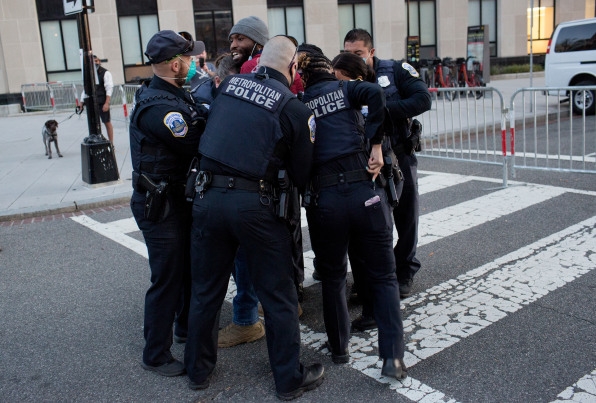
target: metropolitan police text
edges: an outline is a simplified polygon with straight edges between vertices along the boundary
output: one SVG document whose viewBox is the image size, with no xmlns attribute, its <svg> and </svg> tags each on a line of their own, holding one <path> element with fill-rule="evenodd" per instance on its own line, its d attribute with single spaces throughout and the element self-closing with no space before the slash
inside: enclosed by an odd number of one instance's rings
<svg viewBox="0 0 596 403">
<path fill-rule="evenodd" d="M 270 109 L 274 106 L 275 102 L 281 99 L 282 94 L 274 89 L 263 85 L 257 82 L 243 78 L 237 77 L 233 77 L 230 81 L 225 91 L 234 95 L 245 99 Z"/>
</svg>

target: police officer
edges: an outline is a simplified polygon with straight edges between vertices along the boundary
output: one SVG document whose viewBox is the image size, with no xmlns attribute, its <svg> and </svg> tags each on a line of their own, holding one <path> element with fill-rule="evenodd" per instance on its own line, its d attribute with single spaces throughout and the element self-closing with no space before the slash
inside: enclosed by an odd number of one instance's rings
<svg viewBox="0 0 596 403">
<path fill-rule="evenodd" d="M 298 303 L 293 278 L 291 234 L 274 202 L 282 187 L 277 180 L 281 168 L 285 169 L 294 185 L 303 190 L 310 174 L 314 137 L 314 120 L 310 111 L 288 90 L 296 70 L 296 46 L 286 37 L 274 37 L 265 45 L 257 73 L 229 76 L 221 83 L 217 96 L 211 105 L 209 119 L 199 147 L 202 157 L 193 208 L 192 241 L 192 294 L 189 318 L 189 336 L 185 351 L 185 362 L 191 389 L 206 389 L 217 360 L 217 339 L 220 308 L 225 296 L 236 253 L 239 247 L 244 249 L 251 279 L 264 310 L 267 347 L 278 398 L 292 400 L 322 383 L 323 369 L 321 363 L 303 367 L 299 360 L 300 334 L 297 307 Z M 234 119 L 230 119 L 230 111 L 234 111 Z"/>
<path fill-rule="evenodd" d="M 133 194 L 131 200 L 131 208 L 139 228 L 143 234 L 147 248 L 151 273 L 151 284 L 145 296 L 143 368 L 165 376 L 176 376 L 185 373 L 184 365 L 173 357 L 170 351 L 173 337 L 172 329 L 176 314 L 175 332 L 180 341 L 186 338 L 187 328 L 187 311 L 190 287 L 190 234 L 191 204 L 185 201 L 184 188 L 189 164 L 196 154 L 200 135 L 204 127 L 205 110 L 199 110 L 190 96 L 182 87 L 192 75 L 192 57 L 201 49 L 188 33 L 178 34 L 174 31 L 164 30 L 157 33 L 149 40 L 145 53 L 155 75 L 149 84 L 145 82 L 135 95 L 135 106 L 131 114 L 130 133 L 131 157 L 133 169 Z"/>
<path fill-rule="evenodd" d="M 376 320 L 379 325 L 379 355 L 383 360 L 382 375 L 403 379 L 408 371 L 403 363 L 404 351 L 403 328 L 399 307 L 399 298 L 392 247 L 392 231 L 390 207 L 384 189 L 375 182 L 383 163 L 382 143 L 384 135 L 385 98 L 380 87 L 375 84 L 362 81 L 339 81 L 332 74 L 331 62 L 322 54 L 311 53 L 300 55 L 299 65 L 305 85 L 303 101 L 314 113 L 317 127 L 312 184 L 314 201 L 306 210 L 313 251 L 317 257 L 317 268 L 322 279 L 323 311 L 329 349 L 334 363 L 347 363 L 349 359 L 350 320 L 346 299 L 347 252 L 349 245 L 358 245 L 357 253 L 366 263 L 365 269 L 373 294 Z M 362 105 L 368 105 L 369 111 L 365 126 L 361 111 Z"/>
<path fill-rule="evenodd" d="M 420 268 L 420 262 L 416 257 L 419 215 L 417 173 L 417 162 L 415 151 L 419 144 L 419 130 L 410 130 L 409 118 L 419 115 L 431 108 L 431 96 L 425 83 L 420 79 L 417 71 L 410 64 L 388 60 L 381 60 L 376 57 L 372 37 L 365 29 L 353 29 L 347 33 L 344 39 L 344 51 L 356 54 L 364 59 L 367 64 L 375 70 L 378 84 L 382 87 L 386 97 L 386 104 L 394 125 L 394 132 L 391 138 L 391 145 L 398 159 L 399 165 L 404 177 L 403 191 L 400 198 L 398 206 L 394 209 L 393 214 L 398 237 L 394 250 L 396 269 L 401 299 L 411 295 L 413 277 Z"/>
</svg>

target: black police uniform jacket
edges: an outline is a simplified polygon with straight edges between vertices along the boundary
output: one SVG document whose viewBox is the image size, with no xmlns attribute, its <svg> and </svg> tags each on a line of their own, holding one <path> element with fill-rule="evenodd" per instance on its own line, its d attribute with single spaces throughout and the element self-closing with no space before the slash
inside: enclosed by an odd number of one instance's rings
<svg viewBox="0 0 596 403">
<path fill-rule="evenodd" d="M 315 145 L 315 166 L 320 166 L 328 162 L 342 157 L 360 153 L 367 150 L 365 140 L 371 140 L 371 144 L 380 144 L 383 137 L 382 127 L 384 115 L 384 97 L 377 85 L 361 81 L 340 81 L 328 73 L 315 73 L 309 80 L 302 101 L 314 112 L 317 128 L 317 139 Z M 369 112 L 365 124 L 361 111 L 362 105 L 369 105 Z"/>
<path fill-rule="evenodd" d="M 430 109 L 432 105 L 431 95 L 425 82 L 421 80 L 417 71 L 409 64 L 405 62 L 399 62 L 392 60 L 380 60 L 374 56 L 374 68 L 376 75 L 378 84 L 383 88 L 386 98 L 386 105 L 388 109 L 394 125 L 394 131 L 391 140 L 392 145 L 402 144 L 409 135 L 408 118 L 414 117 L 423 113 Z"/>
<path fill-rule="evenodd" d="M 135 105 L 131 114 L 130 133 L 131 159 L 134 172 L 147 174 L 154 180 L 166 180 L 172 183 L 184 183 L 190 162 L 197 154 L 197 149 L 201 133 L 204 128 L 205 109 L 199 109 L 186 91 L 166 82 L 158 77 L 154 77 L 148 85 L 144 83 L 135 94 Z"/>
<path fill-rule="evenodd" d="M 266 179 L 266 174 L 276 146 L 283 136 L 280 124 L 280 115 L 286 103 L 295 96 L 286 85 L 263 74 L 247 74 L 228 76 L 218 88 L 218 94 L 211 106 L 208 122 L 200 141 L 199 152 L 202 156 L 240 172 L 243 177 L 251 179 Z M 255 129 L 249 135 L 245 135 L 247 127 Z"/>
</svg>

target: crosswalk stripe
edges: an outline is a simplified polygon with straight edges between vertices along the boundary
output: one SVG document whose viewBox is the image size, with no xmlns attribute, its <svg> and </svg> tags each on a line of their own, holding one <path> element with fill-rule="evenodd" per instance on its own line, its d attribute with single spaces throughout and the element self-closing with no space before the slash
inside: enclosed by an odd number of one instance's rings
<svg viewBox="0 0 596 403">
<path fill-rule="evenodd" d="M 129 236 L 122 230 L 122 226 L 112 226 L 110 222 L 105 224 L 96 221 L 85 215 L 71 217 L 71 219 L 88 228 L 122 245 L 148 259 L 148 252 L 145 243 L 137 240 Z M 134 232 L 132 231 L 125 230 L 128 232 Z"/>
<path fill-rule="evenodd" d="M 407 300 L 408 310 L 416 312 L 404 318 L 403 323 L 406 336 L 406 353 L 404 359 L 406 366 L 411 367 L 491 325 L 499 320 L 596 268 L 596 256 L 591 252 L 596 241 L 596 234 L 593 230 L 596 223 L 596 216 L 508 254 L 489 263 L 413 296 Z M 441 393 L 409 377 L 402 382 L 384 379 L 380 376 L 381 361 L 375 356 L 368 355 L 378 343 L 378 331 L 372 330 L 350 338 L 351 361 L 349 365 L 375 379 L 389 383 L 398 393 L 416 401 L 432 395 L 442 401 Z M 303 326 L 303 343 L 313 348 L 321 348 L 326 339 L 325 333 L 308 332 L 308 328 Z"/>
<path fill-rule="evenodd" d="M 556 188 L 529 184 L 525 186 L 516 186 L 508 187 L 462 203 L 420 216 L 418 247 L 441 239 L 524 209 L 531 206 L 561 195 L 566 191 Z M 394 228 L 394 239 L 397 239 L 397 233 Z"/>
<path fill-rule="evenodd" d="M 596 402 L 596 369 L 590 373 L 581 378 L 573 385 L 567 388 L 556 397 L 559 398 L 550 403 L 561 403 L 565 402 L 574 403 L 582 402 L 587 403 L 591 403 Z"/>
</svg>

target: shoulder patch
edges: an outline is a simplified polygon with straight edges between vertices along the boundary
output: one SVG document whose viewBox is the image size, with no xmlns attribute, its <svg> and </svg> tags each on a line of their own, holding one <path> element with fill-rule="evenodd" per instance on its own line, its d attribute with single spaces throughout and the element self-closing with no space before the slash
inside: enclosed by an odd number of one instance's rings
<svg viewBox="0 0 596 403">
<path fill-rule="evenodd" d="M 311 115 L 309 119 L 308 123 L 310 130 L 310 139 L 311 143 L 314 143 L 315 142 L 316 132 L 316 124 L 315 120 L 314 115 Z"/>
<path fill-rule="evenodd" d="M 165 126 L 169 129 L 174 137 L 185 137 L 188 131 L 188 127 L 181 113 L 177 112 L 170 112 L 165 116 L 163 121 Z"/>
<path fill-rule="evenodd" d="M 380 86 L 384 88 L 390 85 L 390 81 L 388 77 L 385 75 L 378 77 L 377 81 Z"/>
<path fill-rule="evenodd" d="M 415 77 L 419 77 L 419 73 L 417 72 L 415 68 L 408 63 L 404 62 L 403 64 L 402 62 L 402 68 L 403 68 L 409 72 L 411 76 Z"/>
</svg>

